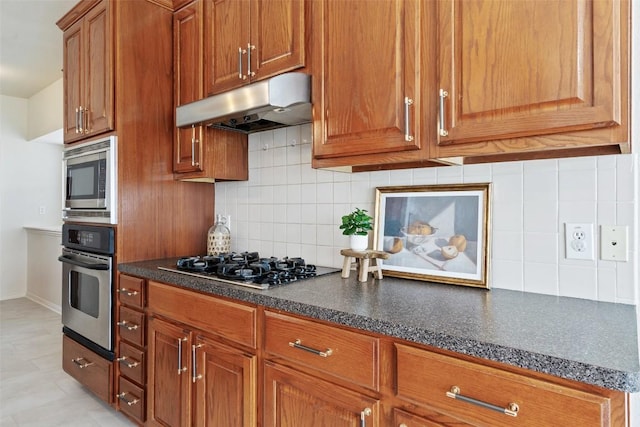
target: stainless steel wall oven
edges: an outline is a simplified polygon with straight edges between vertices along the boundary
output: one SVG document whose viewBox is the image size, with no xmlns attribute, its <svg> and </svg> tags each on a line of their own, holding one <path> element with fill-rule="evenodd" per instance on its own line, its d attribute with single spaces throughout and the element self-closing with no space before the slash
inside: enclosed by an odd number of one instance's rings
<svg viewBox="0 0 640 427">
<path fill-rule="evenodd" d="M 114 250 L 114 229 L 110 227 L 95 226 L 80 224 L 64 224 L 62 235 L 62 253 L 59 259 L 63 264 L 62 285 L 62 321 L 64 334 L 107 359 L 112 361 L 114 357 L 113 330 L 113 294 L 114 272 L 113 260 Z"/>
</svg>

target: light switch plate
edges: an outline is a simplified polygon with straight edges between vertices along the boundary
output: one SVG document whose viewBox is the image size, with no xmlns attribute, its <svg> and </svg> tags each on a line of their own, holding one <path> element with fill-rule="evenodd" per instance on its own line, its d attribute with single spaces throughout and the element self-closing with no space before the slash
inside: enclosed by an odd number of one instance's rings
<svg viewBox="0 0 640 427">
<path fill-rule="evenodd" d="M 628 261 L 627 256 L 628 226 L 609 226 L 601 225 L 600 248 L 600 258 L 603 260 L 608 260 L 626 262 Z"/>
</svg>

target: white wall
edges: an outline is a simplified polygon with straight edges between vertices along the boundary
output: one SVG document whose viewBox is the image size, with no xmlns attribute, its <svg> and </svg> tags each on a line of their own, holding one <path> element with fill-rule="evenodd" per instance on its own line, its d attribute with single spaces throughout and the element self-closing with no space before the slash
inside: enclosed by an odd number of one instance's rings
<svg viewBox="0 0 640 427">
<path fill-rule="evenodd" d="M 63 79 L 61 78 L 52 84 L 35 94 L 30 98 L 28 103 L 27 130 L 27 140 L 34 140 L 62 144 L 63 103 Z M 42 138 L 52 134 L 56 136 L 53 138 Z"/>
<path fill-rule="evenodd" d="M 15 298 L 25 296 L 27 292 L 27 233 L 23 227 L 31 225 L 54 226 L 61 224 L 61 166 L 62 144 L 46 144 L 27 141 L 27 120 L 30 100 L 0 95 L 0 300 Z M 40 214 L 40 207 L 44 208 L 44 214 Z M 61 97 L 56 103 L 62 103 Z"/>
</svg>

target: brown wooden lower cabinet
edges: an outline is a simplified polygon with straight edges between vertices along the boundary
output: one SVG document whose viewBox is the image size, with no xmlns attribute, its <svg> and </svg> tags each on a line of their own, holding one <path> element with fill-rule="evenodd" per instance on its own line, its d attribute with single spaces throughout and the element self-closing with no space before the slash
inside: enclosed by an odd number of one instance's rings
<svg viewBox="0 0 640 427">
<path fill-rule="evenodd" d="M 552 381 L 508 371 L 402 344 L 396 344 L 396 396 L 411 405 L 418 405 L 455 418 L 470 425 L 487 426 L 558 426 L 605 427 L 626 426 L 625 401 L 624 393 L 587 386 L 569 385 L 562 381 Z"/>
<path fill-rule="evenodd" d="M 188 326 L 153 317 L 149 320 L 149 339 L 148 354 L 149 364 L 147 410 L 147 425 L 170 426 L 226 426 L 255 427 L 257 423 L 257 406 L 256 402 L 257 390 L 257 356 L 221 343 L 199 331 L 191 330 Z"/>
<path fill-rule="evenodd" d="M 628 396 L 624 393 L 427 347 L 316 320 L 197 293 L 150 281 L 149 294 L 147 420 L 147 425 L 179 426 L 304 427 L 373 427 L 548 426 L 627 427 Z M 243 345 L 238 342 L 253 343 L 254 332 L 259 338 L 256 347 Z M 246 319 L 244 323 L 227 322 L 229 318 Z M 213 326 L 207 327 L 204 318 Z"/>
<path fill-rule="evenodd" d="M 264 366 L 264 378 L 265 384 L 264 409 L 265 413 L 264 427 L 349 427 L 354 426 L 369 427 L 380 426 L 380 404 L 379 400 L 367 396 L 305 374 L 289 368 L 266 362 Z"/>
</svg>

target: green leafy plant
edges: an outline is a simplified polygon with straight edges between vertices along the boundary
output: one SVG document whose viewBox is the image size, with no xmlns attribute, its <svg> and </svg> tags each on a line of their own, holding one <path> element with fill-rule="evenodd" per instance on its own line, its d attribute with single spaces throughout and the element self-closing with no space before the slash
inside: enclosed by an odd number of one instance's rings
<svg viewBox="0 0 640 427">
<path fill-rule="evenodd" d="M 373 218 L 367 214 L 367 211 L 356 207 L 355 210 L 349 214 L 342 217 L 342 224 L 339 228 L 343 230 L 343 235 L 367 235 L 368 231 L 373 230 L 372 222 Z"/>
</svg>

